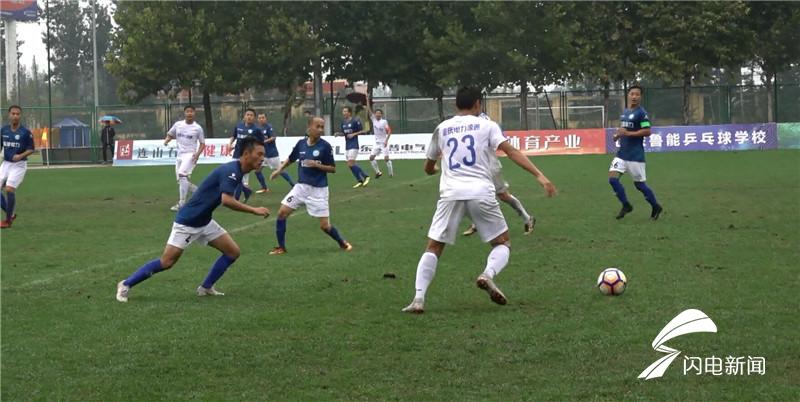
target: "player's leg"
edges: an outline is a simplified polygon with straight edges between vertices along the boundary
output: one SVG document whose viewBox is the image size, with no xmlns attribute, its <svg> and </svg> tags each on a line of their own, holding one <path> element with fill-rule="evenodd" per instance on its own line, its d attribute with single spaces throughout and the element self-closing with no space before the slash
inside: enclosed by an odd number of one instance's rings
<svg viewBox="0 0 800 402">
<path fill-rule="evenodd" d="M 621 204 L 622 204 L 622 207 L 615 219 L 621 219 L 628 213 L 632 212 L 633 208 L 627 198 L 624 187 L 619 180 L 621 175 L 627 171 L 627 163 L 622 159 L 615 157 L 612 161 L 608 174 L 608 181 Z"/>
<path fill-rule="evenodd" d="M 4 220 L 0 223 L 0 227 L 5 228 L 10 227 L 13 220 L 15 216 L 14 212 L 16 201 L 15 192 L 15 188 L 7 184 L 2 188 L 6 195 L 3 199 L 3 209 L 6 213 Z"/>
<path fill-rule="evenodd" d="M 353 246 L 342 237 L 334 226 L 330 224 L 329 217 L 319 217 L 320 229 L 333 239 L 335 241 L 336 241 L 340 248 L 345 251 L 351 251 Z"/>
<path fill-rule="evenodd" d="M 220 227 L 214 220 L 208 226 L 207 232 L 216 231 L 222 233 L 209 242 L 208 245 L 218 250 L 222 253 L 213 264 L 203 282 L 197 289 L 198 296 L 221 296 L 225 294 L 215 289 L 214 285 L 222 276 L 226 271 L 236 260 L 240 255 L 240 249 L 231 236 Z M 208 227 L 213 225 L 217 227 Z"/>
<path fill-rule="evenodd" d="M 380 155 L 381 151 L 381 150 L 380 146 L 376 144 L 373 148 L 373 149 L 370 155 L 369 160 L 372 167 L 375 172 L 375 178 L 377 179 L 381 177 L 382 176 L 382 172 L 381 172 L 377 161 L 376 160 L 376 156 Z"/>
<path fill-rule="evenodd" d="M 644 162 L 635 162 L 630 164 L 630 172 L 636 188 L 638 190 L 642 193 L 647 201 L 651 206 L 651 220 L 657 220 L 664 209 L 662 207 L 658 202 L 654 193 L 646 183 L 646 166 Z"/>
<path fill-rule="evenodd" d="M 358 149 L 347 149 L 346 152 L 347 164 L 357 182 L 352 188 L 357 188 L 367 184 L 368 177 L 356 162 L 356 160 L 358 153 Z"/>
<path fill-rule="evenodd" d="M 351 251 L 353 246 L 341 236 L 336 228 L 330 224 L 329 215 L 330 217 L 329 200 L 329 189 L 326 187 L 321 188 L 315 187 L 308 187 L 309 193 L 306 198 L 305 203 L 308 214 L 313 217 L 319 218 L 320 229 L 337 242 L 340 248 L 345 251 Z"/>
<path fill-rule="evenodd" d="M 385 155 L 385 161 L 387 168 L 388 173 L 390 178 L 394 177 L 393 176 L 393 167 L 392 162 L 389 155 L 388 150 L 386 150 Z"/>
<path fill-rule="evenodd" d="M 287 219 L 294 211 L 304 205 L 310 186 L 303 184 L 296 184 L 290 191 L 281 202 L 276 221 L 276 236 L 278 244 L 269 254 L 272 255 L 277 255 L 286 253 L 286 243 Z"/>
<path fill-rule="evenodd" d="M 182 162 L 181 155 L 177 155 L 175 163 L 175 173 L 176 181 L 178 186 L 179 198 L 178 202 L 170 208 L 173 211 L 177 211 L 181 208 L 183 204 L 181 202 L 182 196 L 182 192 L 180 176 L 180 170 Z M 183 198 L 185 199 L 185 195 Z"/>
<path fill-rule="evenodd" d="M 116 299 L 121 302 L 127 302 L 130 289 L 155 274 L 171 268 L 180 258 L 184 248 L 193 242 L 192 234 L 183 230 L 174 224 L 173 229 L 167 244 L 161 256 L 144 264 L 126 279 L 118 283 L 117 288 Z"/>
<path fill-rule="evenodd" d="M 1 221 L 4 222 L 8 218 L 6 198 L 5 195 L 5 189 L 8 177 L 8 173 L 9 163 L 3 160 L 0 164 L 0 206 L 2 207 L 2 211 L 6 214 L 6 218 Z"/>
<path fill-rule="evenodd" d="M 417 313 L 424 313 L 424 306 L 427 290 L 435 275 L 439 259 L 446 244 L 454 244 L 458 227 L 465 212 L 465 201 L 447 201 L 439 200 L 432 221 L 428 234 L 428 240 L 426 250 L 421 256 L 417 267 L 415 283 L 415 295 L 411 304 L 404 308 L 402 312 Z"/>
<path fill-rule="evenodd" d="M 269 191 L 269 189 L 266 183 L 265 178 L 262 171 L 263 169 L 264 164 L 266 163 L 267 159 L 265 158 L 260 167 L 256 170 L 255 175 L 260 185 L 260 189 L 255 192 L 258 193 L 264 193 L 268 191 Z"/>
<path fill-rule="evenodd" d="M 527 212 L 521 201 L 508 191 L 508 186 L 506 185 L 497 192 L 497 197 L 502 201 L 512 207 L 519 216 L 523 219 L 524 225 L 524 234 L 529 234 L 532 232 L 536 222 L 534 217 Z"/>
<path fill-rule="evenodd" d="M 279 157 L 273 157 L 265 159 L 267 162 L 271 170 L 277 170 L 280 166 L 281 162 Z M 279 174 L 285 180 L 292 188 L 295 184 L 291 177 L 287 172 L 284 171 Z"/>
<path fill-rule="evenodd" d="M 24 161 L 17 162 L 8 164 L 7 178 L 5 181 L 4 189 L 6 193 L 6 215 L 5 219 L 0 227 L 6 228 L 11 226 L 12 223 L 16 217 L 15 213 L 16 201 L 16 191 L 22 183 L 27 169 L 27 162 Z"/>
<path fill-rule="evenodd" d="M 495 277 L 506 267 L 510 256 L 510 241 L 506 222 L 499 205 L 496 199 L 467 200 L 467 213 L 476 225 L 479 234 L 484 242 L 488 242 L 492 247 L 484 271 L 477 278 L 476 285 L 487 292 L 493 302 L 503 305 L 507 303 L 506 297 L 494 282 Z"/>
</svg>

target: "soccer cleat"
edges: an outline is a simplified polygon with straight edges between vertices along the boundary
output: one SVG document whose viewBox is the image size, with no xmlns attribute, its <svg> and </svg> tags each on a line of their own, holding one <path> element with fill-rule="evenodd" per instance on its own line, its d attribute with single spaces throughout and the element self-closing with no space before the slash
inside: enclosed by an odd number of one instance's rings
<svg viewBox="0 0 800 402">
<path fill-rule="evenodd" d="M 662 206 L 658 205 L 656 205 L 656 206 L 652 208 L 651 216 L 651 220 L 656 221 L 654 220 L 658 220 L 659 217 L 663 210 Z"/>
<path fill-rule="evenodd" d="M 278 247 L 274 247 L 269 253 L 271 255 L 277 255 L 284 254 L 288 251 L 283 247 L 277 246 Z"/>
<path fill-rule="evenodd" d="M 531 218 L 531 219 L 524 223 L 524 234 L 527 235 L 531 234 L 533 231 L 536 223 L 536 219 L 532 217 Z"/>
<path fill-rule="evenodd" d="M 376 172 L 375 178 L 378 179 L 384 174 L 382 172 L 378 172 L 377 174 Z"/>
<path fill-rule="evenodd" d="M 117 288 L 116 296 L 116 300 L 120 302 L 127 302 L 128 300 L 128 295 L 130 288 L 130 287 L 125 285 L 123 280 L 118 283 Z"/>
<path fill-rule="evenodd" d="M 409 305 L 401 310 L 403 312 L 415 314 L 420 314 L 424 313 L 424 299 L 416 298 Z"/>
<path fill-rule="evenodd" d="M 9 228 L 11 227 L 11 223 L 9 221 L 3 220 L 4 221 L 0 221 L 0 228 Z"/>
<path fill-rule="evenodd" d="M 481 274 L 476 281 L 476 285 L 481 289 L 485 290 L 489 295 L 492 301 L 498 304 L 503 305 L 507 304 L 507 300 L 505 296 L 502 292 L 494 283 L 492 279 L 483 274 Z"/>
<path fill-rule="evenodd" d="M 256 191 L 256 194 L 259 194 L 271 192 L 271 190 L 267 188 L 263 188 Z"/>
<path fill-rule="evenodd" d="M 180 204 L 176 204 L 171 207 L 170 208 L 171 211 L 177 212 L 181 208 Z"/>
<path fill-rule="evenodd" d="M 616 215 L 616 219 L 621 219 L 627 214 L 633 211 L 633 208 L 631 204 L 624 204 L 617 216 Z"/>
<path fill-rule="evenodd" d="M 350 251 L 354 248 L 353 247 L 349 242 L 345 241 L 340 246 L 340 248 L 344 251 Z"/>
<path fill-rule="evenodd" d="M 351 188 L 358 188 L 363 186 L 363 182 L 358 182 Z"/>
<path fill-rule="evenodd" d="M 369 184 L 370 180 L 370 176 L 366 176 L 363 182 L 363 186 L 365 187 Z"/>
<path fill-rule="evenodd" d="M 477 231 L 477 229 L 475 225 L 473 224 L 471 224 L 468 229 L 463 232 L 462 235 L 465 236 L 469 236 L 476 233 Z"/>
<path fill-rule="evenodd" d="M 219 292 L 216 288 L 212 286 L 210 289 L 204 288 L 202 285 L 197 287 L 197 295 L 201 297 L 204 296 L 222 296 L 226 295 L 222 292 Z"/>
</svg>

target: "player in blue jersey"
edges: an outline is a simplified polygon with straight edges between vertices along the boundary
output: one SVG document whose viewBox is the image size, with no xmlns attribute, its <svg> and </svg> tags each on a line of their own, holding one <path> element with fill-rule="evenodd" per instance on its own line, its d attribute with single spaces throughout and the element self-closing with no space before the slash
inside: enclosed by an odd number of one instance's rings
<svg viewBox="0 0 800 402">
<path fill-rule="evenodd" d="M 236 144 L 233 153 L 233 158 L 237 159 L 242 155 L 241 141 L 247 137 L 252 136 L 256 138 L 263 144 L 264 142 L 264 133 L 255 125 L 256 113 L 254 109 L 248 108 L 245 112 L 243 120 L 232 130 L 232 134 L 228 146 L 229 149 L 233 147 L 235 142 Z M 249 174 L 246 174 L 242 180 L 242 185 L 236 191 L 234 195 L 238 201 L 242 193 L 244 193 L 244 202 L 247 202 L 253 191 L 249 187 Z"/>
<path fill-rule="evenodd" d="M 646 185 L 646 176 L 645 155 L 643 143 L 644 138 L 651 135 L 651 124 L 647 112 L 641 105 L 642 88 L 634 84 L 628 91 L 629 108 L 625 109 L 621 117 L 621 125 L 613 137 L 614 141 L 619 140 L 620 147 L 609 169 L 609 182 L 617 197 L 623 206 L 615 219 L 621 219 L 633 210 L 633 206 L 629 203 L 624 188 L 619 179 L 621 174 L 629 173 L 633 179 L 635 187 L 640 191 L 651 206 L 651 220 L 657 220 L 664 209 L 657 201 L 654 192 Z"/>
<path fill-rule="evenodd" d="M 276 137 L 272 126 L 267 123 L 267 118 L 265 113 L 260 113 L 258 116 L 259 127 L 263 133 L 265 140 L 265 154 L 264 165 L 269 166 L 272 171 L 280 167 L 280 162 L 279 153 L 276 144 Z M 255 193 L 264 193 L 269 191 L 262 172 L 263 165 L 255 174 L 262 188 Z M 294 182 L 287 172 L 282 172 L 281 176 L 288 182 L 290 186 L 294 186 Z"/>
<path fill-rule="evenodd" d="M 170 268 L 179 260 L 185 248 L 195 242 L 209 245 L 223 253 L 214 263 L 205 279 L 196 291 L 198 296 L 220 296 L 225 295 L 214 288 L 215 284 L 240 255 L 240 248 L 233 239 L 212 217 L 212 213 L 220 204 L 237 211 L 250 213 L 267 218 L 270 210 L 262 207 L 251 207 L 236 200 L 233 194 L 240 185 L 244 175 L 261 166 L 264 156 L 264 144 L 252 136 L 240 140 L 241 153 L 240 158 L 217 167 L 202 183 L 183 208 L 179 210 L 173 224 L 171 233 L 161 257 L 146 263 L 126 279 L 117 284 L 116 299 L 120 302 L 127 302 L 130 289 L 155 274 Z"/>
<path fill-rule="evenodd" d="M 359 119 L 352 116 L 352 110 L 349 106 L 345 106 L 342 110 L 343 120 L 341 124 L 341 135 L 346 136 L 346 154 L 347 164 L 351 171 L 357 182 L 352 188 L 356 188 L 368 185 L 370 178 L 360 167 L 356 161 L 359 150 L 359 143 L 358 136 L 367 132 Z"/>
<path fill-rule="evenodd" d="M 2 209 L 5 213 L 5 219 L 0 222 L 0 228 L 9 228 L 16 217 L 14 213 L 16 202 L 16 190 L 23 181 L 27 168 L 27 157 L 34 152 L 34 142 L 32 134 L 28 129 L 20 124 L 22 108 L 16 105 L 8 107 L 8 116 L 10 124 L 2 127 L 0 133 L 2 137 L 3 159 L 0 165 L 0 185 L 4 194 L 0 193 L 0 200 L 2 200 Z"/>
<path fill-rule="evenodd" d="M 319 218 L 320 229 L 336 241 L 341 249 L 348 251 L 352 250 L 351 244 L 342 238 L 335 227 L 330 224 L 329 215 L 329 192 L 327 174 L 336 172 L 332 146 L 326 141 L 321 138 L 324 128 L 324 120 L 320 117 L 314 117 L 309 120 L 307 131 L 307 137 L 298 141 L 288 159 L 284 161 L 278 169 L 272 172 L 270 179 L 274 179 L 285 169 L 295 161 L 299 161 L 298 174 L 298 182 L 281 202 L 276 223 L 276 233 L 278 244 L 269 254 L 274 255 L 286 253 L 285 241 L 287 218 L 297 209 L 305 205 L 310 216 Z"/>
</svg>

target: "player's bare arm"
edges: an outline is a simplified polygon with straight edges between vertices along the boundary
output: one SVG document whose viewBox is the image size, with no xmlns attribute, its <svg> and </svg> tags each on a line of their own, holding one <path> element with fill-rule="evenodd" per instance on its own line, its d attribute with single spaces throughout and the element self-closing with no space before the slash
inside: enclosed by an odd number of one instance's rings
<svg viewBox="0 0 800 402">
<path fill-rule="evenodd" d="M 34 153 L 34 150 L 31 150 L 29 149 L 20 154 L 16 154 L 12 156 L 12 160 L 15 162 L 22 160 L 28 156 Z"/>
<path fill-rule="evenodd" d="M 225 206 L 233 210 L 243 212 L 251 213 L 259 216 L 268 217 L 270 213 L 269 209 L 264 207 L 252 207 L 246 204 L 240 202 L 235 199 L 231 194 L 223 193 L 221 196 L 221 203 Z"/>
<path fill-rule="evenodd" d="M 205 144 L 204 142 L 200 142 L 197 150 L 194 154 L 192 159 L 195 164 L 198 161 L 200 156 L 203 152 L 205 148 Z"/>
<path fill-rule="evenodd" d="M 508 141 L 505 141 L 500 144 L 498 148 L 505 153 L 513 162 L 533 175 L 542 186 L 549 198 L 557 194 L 557 189 L 541 171 L 524 155 L 518 150 L 511 145 Z"/>
<path fill-rule="evenodd" d="M 288 159 L 283 161 L 279 167 L 270 174 L 270 180 L 273 180 L 289 166 L 294 162 L 289 161 Z"/>
</svg>

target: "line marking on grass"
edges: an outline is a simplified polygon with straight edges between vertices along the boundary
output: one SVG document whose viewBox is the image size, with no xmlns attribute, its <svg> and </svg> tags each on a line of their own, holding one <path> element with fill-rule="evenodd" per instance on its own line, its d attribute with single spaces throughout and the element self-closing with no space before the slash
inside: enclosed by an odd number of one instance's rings
<svg viewBox="0 0 800 402">
<path fill-rule="evenodd" d="M 70 271 L 56 274 L 46 277 L 33 280 L 16 286 L 6 287 L 2 287 L 3 291 L 25 289 L 48 284 L 54 281 L 82 273 L 125 263 L 132 260 L 160 253 L 164 248 L 155 251 L 150 250 L 128 255 L 127 257 L 116 259 L 112 261 L 88 266 Z M 430 176 L 425 176 L 406 181 L 400 181 L 390 184 L 384 188 L 390 189 L 429 180 Z M 261 220 L 229 230 L 228 233 L 237 233 L 251 229 L 272 221 L 261 219 Z M 340 198 L 329 203 L 331 204 L 337 204 L 355 199 L 363 195 L 360 190 L 353 190 L 357 192 L 352 195 Z"/>
</svg>

